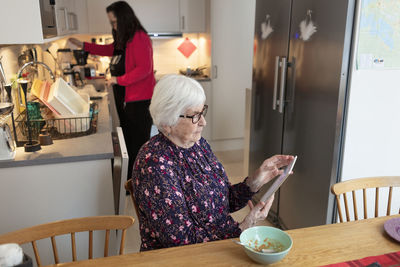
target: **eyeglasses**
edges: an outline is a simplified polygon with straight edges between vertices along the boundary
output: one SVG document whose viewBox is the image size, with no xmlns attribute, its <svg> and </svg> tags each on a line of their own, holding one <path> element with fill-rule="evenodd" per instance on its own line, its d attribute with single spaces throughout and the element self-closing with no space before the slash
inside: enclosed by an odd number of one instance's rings
<svg viewBox="0 0 400 267">
<path fill-rule="evenodd" d="M 201 112 L 195 114 L 190 116 L 188 115 L 181 115 L 178 117 L 186 118 L 190 118 L 192 119 L 192 123 L 194 124 L 198 123 L 202 115 L 203 116 L 205 117 L 207 113 L 208 107 L 208 105 L 204 105 L 204 106 Z"/>
</svg>

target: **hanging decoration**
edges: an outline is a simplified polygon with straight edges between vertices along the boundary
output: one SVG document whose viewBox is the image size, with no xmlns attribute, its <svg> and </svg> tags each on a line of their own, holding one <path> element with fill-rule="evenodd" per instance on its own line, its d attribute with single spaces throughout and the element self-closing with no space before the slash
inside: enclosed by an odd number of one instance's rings
<svg viewBox="0 0 400 267">
<path fill-rule="evenodd" d="M 307 13 L 306 18 L 302 21 L 301 22 L 299 26 L 300 30 L 300 39 L 302 39 L 304 41 L 308 41 L 313 34 L 317 31 L 317 28 L 312 20 L 311 14 L 312 12 L 312 10 L 308 10 Z"/>
<path fill-rule="evenodd" d="M 187 36 L 184 41 L 181 43 L 177 49 L 187 58 L 189 58 L 191 55 L 197 48 L 190 40 Z"/>
</svg>

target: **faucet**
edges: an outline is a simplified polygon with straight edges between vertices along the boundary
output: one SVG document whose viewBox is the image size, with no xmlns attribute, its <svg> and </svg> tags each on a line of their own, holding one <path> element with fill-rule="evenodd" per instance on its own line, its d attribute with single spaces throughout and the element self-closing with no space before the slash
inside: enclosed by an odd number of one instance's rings
<svg viewBox="0 0 400 267">
<path fill-rule="evenodd" d="M 21 78 L 22 73 L 24 69 L 30 65 L 39 64 L 43 66 L 49 73 L 52 80 L 55 81 L 55 77 L 52 71 L 48 65 L 42 62 L 38 61 L 31 61 L 26 63 L 19 69 L 19 70 L 17 74 L 17 78 Z M 20 106 L 24 107 L 26 104 L 24 105 L 22 101 L 22 98 L 20 90 L 16 90 L 18 91 L 18 95 L 20 103 Z"/>
<path fill-rule="evenodd" d="M 49 73 L 52 80 L 55 81 L 55 77 L 52 71 L 48 65 L 42 62 L 38 61 L 32 61 L 25 63 L 19 70 L 16 77 L 20 78 L 24 69 L 30 65 L 39 64 L 46 68 L 47 69 Z"/>
</svg>

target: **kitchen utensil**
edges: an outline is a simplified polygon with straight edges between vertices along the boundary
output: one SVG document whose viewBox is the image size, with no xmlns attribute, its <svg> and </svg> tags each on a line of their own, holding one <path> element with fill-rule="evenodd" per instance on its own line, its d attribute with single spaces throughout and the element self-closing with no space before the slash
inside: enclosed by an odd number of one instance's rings
<svg viewBox="0 0 400 267">
<path fill-rule="evenodd" d="M 1 59 L 2 61 L 2 55 L 0 58 L 0 83 L 4 84 L 8 83 L 7 82 L 4 70 L 2 64 Z"/>
<path fill-rule="evenodd" d="M 4 86 L 7 94 L 7 98 L 8 98 L 7 102 L 12 103 L 13 103 L 12 95 L 11 90 L 12 92 L 12 85 L 10 84 L 8 84 Z M 14 137 L 14 143 L 17 140 L 16 131 L 14 115 L 13 111 L 11 111 L 11 116 L 13 129 Z"/>
<path fill-rule="evenodd" d="M 15 146 L 16 148 L 15 142 L 12 138 L 11 132 L 9 127 L 8 124 L 3 123 L 5 124 L 0 124 L 0 160 L 10 160 L 14 158 L 16 153 L 15 150 Z"/>
<path fill-rule="evenodd" d="M 280 260 L 284 258 L 290 250 L 292 246 L 292 240 L 290 236 L 285 232 L 277 228 L 272 227 L 268 226 L 256 226 L 247 229 L 241 233 L 240 238 L 240 243 L 245 244 L 256 244 L 261 249 L 263 244 L 267 244 L 272 243 L 274 246 L 274 243 L 279 244 L 279 252 L 269 253 L 259 252 L 253 249 L 246 246 L 243 246 L 246 254 L 252 259 L 257 262 L 264 264 L 271 264 Z"/>
<path fill-rule="evenodd" d="M 248 245 L 235 240 L 232 240 L 234 243 L 244 246 L 253 250 L 257 251 L 256 249 Z M 273 249 L 262 249 L 261 252 L 266 253 L 275 253 L 278 252 Z"/>
<path fill-rule="evenodd" d="M 68 84 L 71 86 L 76 86 L 74 74 L 74 71 L 71 69 L 64 69 L 63 72 L 63 78 L 67 83 Z"/>
<path fill-rule="evenodd" d="M 13 111 L 13 109 L 14 105 L 11 103 L 5 102 L 1 102 L 0 105 L 0 115 L 7 115 Z"/>
<path fill-rule="evenodd" d="M 53 144 L 52 138 L 51 137 L 45 128 L 40 131 L 39 138 L 40 145 L 44 145 L 44 146 Z"/>
<path fill-rule="evenodd" d="M 39 142 L 37 141 L 32 140 L 32 134 L 31 129 L 30 118 L 29 113 L 27 108 L 26 110 L 26 117 L 28 132 L 28 143 L 24 144 L 25 153 L 26 152 L 33 152 L 37 151 L 41 149 Z M 27 91 L 28 81 L 26 80 L 18 79 L 18 83 L 21 87 L 23 91 L 25 103 L 27 103 L 27 99 L 26 94 L 27 96 Z"/>
<path fill-rule="evenodd" d="M 87 64 L 87 60 L 89 53 L 87 51 L 83 50 L 73 50 L 73 54 L 77 62 L 77 65 L 79 65 L 83 66 Z"/>
<path fill-rule="evenodd" d="M 181 69 L 179 70 L 180 74 L 187 76 L 202 76 L 204 75 L 203 70 L 207 68 L 206 66 L 202 66 L 195 69 L 190 69 L 192 68 L 188 67 L 185 69 Z"/>
</svg>

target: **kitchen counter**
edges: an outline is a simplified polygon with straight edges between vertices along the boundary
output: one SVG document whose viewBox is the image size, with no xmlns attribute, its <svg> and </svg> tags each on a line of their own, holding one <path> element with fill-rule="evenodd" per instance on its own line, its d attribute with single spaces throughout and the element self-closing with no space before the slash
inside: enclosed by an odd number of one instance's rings
<svg viewBox="0 0 400 267">
<path fill-rule="evenodd" d="M 97 100 L 99 108 L 97 128 L 97 132 L 90 135 L 68 139 L 57 140 L 53 140 L 53 144 L 48 146 L 40 146 L 43 148 L 36 152 L 25 152 L 23 147 L 18 147 L 16 151 L 16 156 L 14 160 L 10 161 L 0 161 L 0 168 L 49 164 L 82 161 L 104 159 L 109 159 L 113 158 L 113 151 L 110 118 L 108 104 L 108 97 L 106 96 L 101 100 Z"/>
<path fill-rule="evenodd" d="M 200 82 L 205 81 L 211 81 L 211 78 L 208 76 L 205 75 L 201 76 L 186 76 L 194 79 L 195 79 L 195 80 Z M 156 81 L 158 81 L 164 76 L 170 74 L 179 74 L 177 73 L 165 73 L 163 74 L 156 74 L 155 77 Z"/>
<path fill-rule="evenodd" d="M 0 234 L 53 221 L 81 217 L 108 215 L 113 215 L 117 213 L 114 195 L 116 189 L 113 185 L 113 180 L 112 158 L 114 158 L 108 102 L 108 96 L 98 101 L 99 107 L 97 133 L 82 137 L 60 140 L 54 140 L 54 144 L 42 147 L 42 150 L 32 153 L 25 153 L 23 147 L 18 148 L 15 160 L 7 162 L 0 162 L 0 204 L 0 213 L 6 216 L 0 216 Z M 50 252 L 41 256 L 42 264 L 47 265 L 52 263 L 53 257 L 45 243 L 38 242 L 38 250 Z M 110 235 L 110 253 L 113 255 L 117 254 L 117 235 Z M 100 257 L 105 249 L 98 241 L 94 248 L 93 257 Z M 58 251 L 70 249 L 70 242 L 57 242 Z M 87 246 L 87 241 L 79 237 L 79 232 L 76 241 L 78 247 Z M 33 258 L 31 244 L 22 245 L 24 251 Z M 94 233 L 94 240 L 104 238 L 104 233 L 98 231 Z M 77 258 L 87 257 L 87 252 L 78 252 Z M 125 191 L 122 192 L 125 198 Z"/>
</svg>

